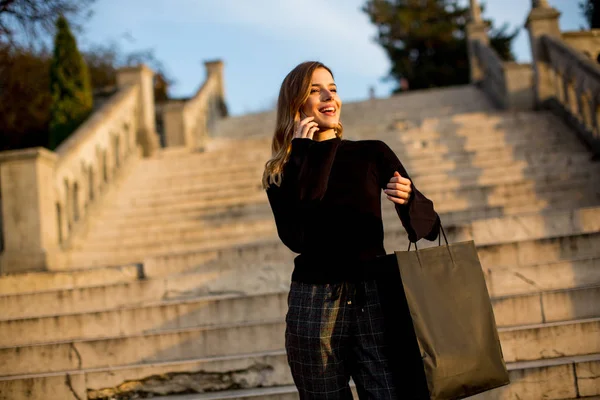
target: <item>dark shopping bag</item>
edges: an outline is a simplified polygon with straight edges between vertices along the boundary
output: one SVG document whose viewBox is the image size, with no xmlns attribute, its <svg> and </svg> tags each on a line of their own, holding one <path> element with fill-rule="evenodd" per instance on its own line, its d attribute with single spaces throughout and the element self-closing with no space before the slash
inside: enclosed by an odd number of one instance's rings
<svg viewBox="0 0 600 400">
<path fill-rule="evenodd" d="M 492 307 L 478 255 L 473 241 L 448 244 L 445 232 L 440 228 L 447 245 L 411 251 L 397 251 L 395 254 L 415 334 L 420 348 L 430 399 L 435 400 L 461 399 L 508 384 L 509 378 L 502 352 Z"/>
</svg>

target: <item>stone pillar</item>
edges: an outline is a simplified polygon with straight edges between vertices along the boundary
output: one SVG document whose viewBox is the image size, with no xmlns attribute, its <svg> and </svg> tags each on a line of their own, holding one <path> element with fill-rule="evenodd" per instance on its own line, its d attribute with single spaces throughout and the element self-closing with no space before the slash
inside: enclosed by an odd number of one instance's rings
<svg viewBox="0 0 600 400">
<path fill-rule="evenodd" d="M 57 157 L 55 153 L 40 147 L 21 150 L 0 152 L 0 188 L 2 195 L 2 206 L 4 241 L 4 251 L 0 257 L 0 272 L 5 273 L 10 273 L 50 269 L 56 263 L 56 259 L 59 248 L 59 227 L 56 204 L 56 194 L 54 184 L 55 174 L 55 168 Z"/>
<path fill-rule="evenodd" d="M 544 35 L 561 38 L 559 23 L 560 12 L 549 6 L 546 0 L 532 0 L 532 9 L 527 19 L 526 25 L 529 35 L 531 47 L 534 72 L 535 102 L 537 109 L 543 104 L 543 102 L 555 96 L 554 84 L 552 72 L 549 66 L 549 60 L 541 40 Z"/>
<path fill-rule="evenodd" d="M 216 76 L 218 80 L 218 85 L 216 95 L 216 100 L 213 104 L 217 105 L 216 109 L 218 112 L 218 116 L 207 116 L 209 120 L 212 118 L 220 118 L 224 117 L 228 115 L 227 107 L 225 101 L 224 76 L 223 69 L 224 71 L 224 64 L 220 59 L 215 61 L 211 61 L 205 62 L 205 65 L 207 73 L 207 78 L 212 75 Z"/>
<path fill-rule="evenodd" d="M 482 81 L 484 78 L 484 72 L 475 54 L 475 47 L 474 43 L 478 41 L 485 46 L 489 46 L 489 38 L 487 33 L 488 25 L 481 19 L 481 10 L 477 0 L 470 0 L 470 21 L 467 25 L 467 31 L 468 51 L 469 55 L 471 83 L 476 83 Z"/>
<path fill-rule="evenodd" d="M 177 147 L 182 146 L 184 147 L 188 145 L 187 138 L 188 140 L 187 128 L 184 114 L 185 102 L 179 101 L 171 101 L 163 105 L 162 111 L 165 142 L 166 147 Z"/>
<path fill-rule="evenodd" d="M 203 64 L 205 64 L 207 79 L 213 75 L 217 77 L 218 83 L 218 88 L 217 92 L 220 98 L 223 99 L 225 98 L 224 87 L 224 77 L 223 75 L 224 65 L 223 61 L 219 60 L 213 61 L 208 61 Z"/>
<path fill-rule="evenodd" d="M 136 67 L 130 67 L 122 68 L 117 71 L 117 84 L 120 89 L 130 85 L 138 85 L 140 89 L 138 105 L 138 122 L 137 143 L 140 144 L 143 150 L 143 155 L 147 157 L 153 154 L 160 146 L 160 141 L 156 130 L 154 100 L 154 84 L 153 80 L 154 74 L 152 70 L 143 64 Z"/>
</svg>

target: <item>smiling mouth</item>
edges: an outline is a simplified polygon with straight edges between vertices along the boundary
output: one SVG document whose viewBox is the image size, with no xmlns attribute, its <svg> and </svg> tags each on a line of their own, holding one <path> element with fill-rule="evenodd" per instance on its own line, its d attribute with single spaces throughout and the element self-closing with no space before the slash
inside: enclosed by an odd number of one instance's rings
<svg viewBox="0 0 600 400">
<path fill-rule="evenodd" d="M 335 107 L 334 107 L 328 106 L 330 107 L 324 107 L 319 109 L 319 112 L 328 116 L 334 116 L 336 113 L 336 111 Z"/>
</svg>

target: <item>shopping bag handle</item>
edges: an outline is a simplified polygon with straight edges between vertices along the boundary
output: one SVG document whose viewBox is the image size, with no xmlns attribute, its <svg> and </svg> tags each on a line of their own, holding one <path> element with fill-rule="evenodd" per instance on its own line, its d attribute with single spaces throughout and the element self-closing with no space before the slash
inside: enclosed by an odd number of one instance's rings
<svg viewBox="0 0 600 400">
<path fill-rule="evenodd" d="M 447 246 L 449 245 L 445 232 L 441 223 L 441 220 L 440 222 L 440 226 L 439 224 L 441 235 L 438 232 L 438 246 L 441 246 L 441 239 L 442 235 L 443 235 L 445 242 Z M 409 252 L 413 243 L 413 242 L 409 242 L 408 250 Z M 418 252 L 417 242 L 414 242 L 415 248 L 415 250 L 417 250 Z"/>
</svg>

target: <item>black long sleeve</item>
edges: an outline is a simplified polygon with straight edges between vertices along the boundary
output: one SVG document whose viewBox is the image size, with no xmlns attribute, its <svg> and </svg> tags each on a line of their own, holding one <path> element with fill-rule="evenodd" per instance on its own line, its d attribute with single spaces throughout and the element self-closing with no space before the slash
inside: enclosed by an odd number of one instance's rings
<svg viewBox="0 0 600 400">
<path fill-rule="evenodd" d="M 409 179 L 412 183 L 412 194 L 407 205 L 395 204 L 395 208 L 411 242 L 415 242 L 423 238 L 432 241 L 436 239 L 439 233 L 440 218 L 434 209 L 433 202 L 426 197 L 418 190 L 402 164 L 396 155 L 386 143 L 379 141 L 376 147 L 376 158 L 378 161 L 379 184 L 382 189 L 386 188 L 389 181 L 393 176 L 395 171 L 399 172 L 401 176 Z"/>
<path fill-rule="evenodd" d="M 339 141 L 332 141 L 328 143 L 317 142 L 310 139 L 297 138 L 292 140 L 292 147 L 289 160 L 284 167 L 282 182 L 279 187 L 273 184 L 266 191 L 274 215 L 279 237 L 286 246 L 296 253 L 302 253 L 303 249 L 306 217 L 323 197 L 327 189 L 328 178 L 334 159 Z"/>
<path fill-rule="evenodd" d="M 375 140 L 353 141 L 334 138 L 319 142 L 308 139 L 293 139 L 289 162 L 284 167 L 281 186 L 271 184 L 267 192 L 280 239 L 292 251 L 301 254 L 295 258 L 295 267 L 292 279 L 308 282 L 330 282 L 343 280 L 358 269 L 356 264 L 386 254 L 383 244 L 384 232 L 381 212 L 382 191 L 396 171 L 410 179 L 405 169 L 394 153 L 384 142 Z M 411 242 L 423 238 L 433 240 L 438 236 L 439 218 L 430 201 L 413 184 L 413 193 L 407 205 L 394 205 Z"/>
</svg>

